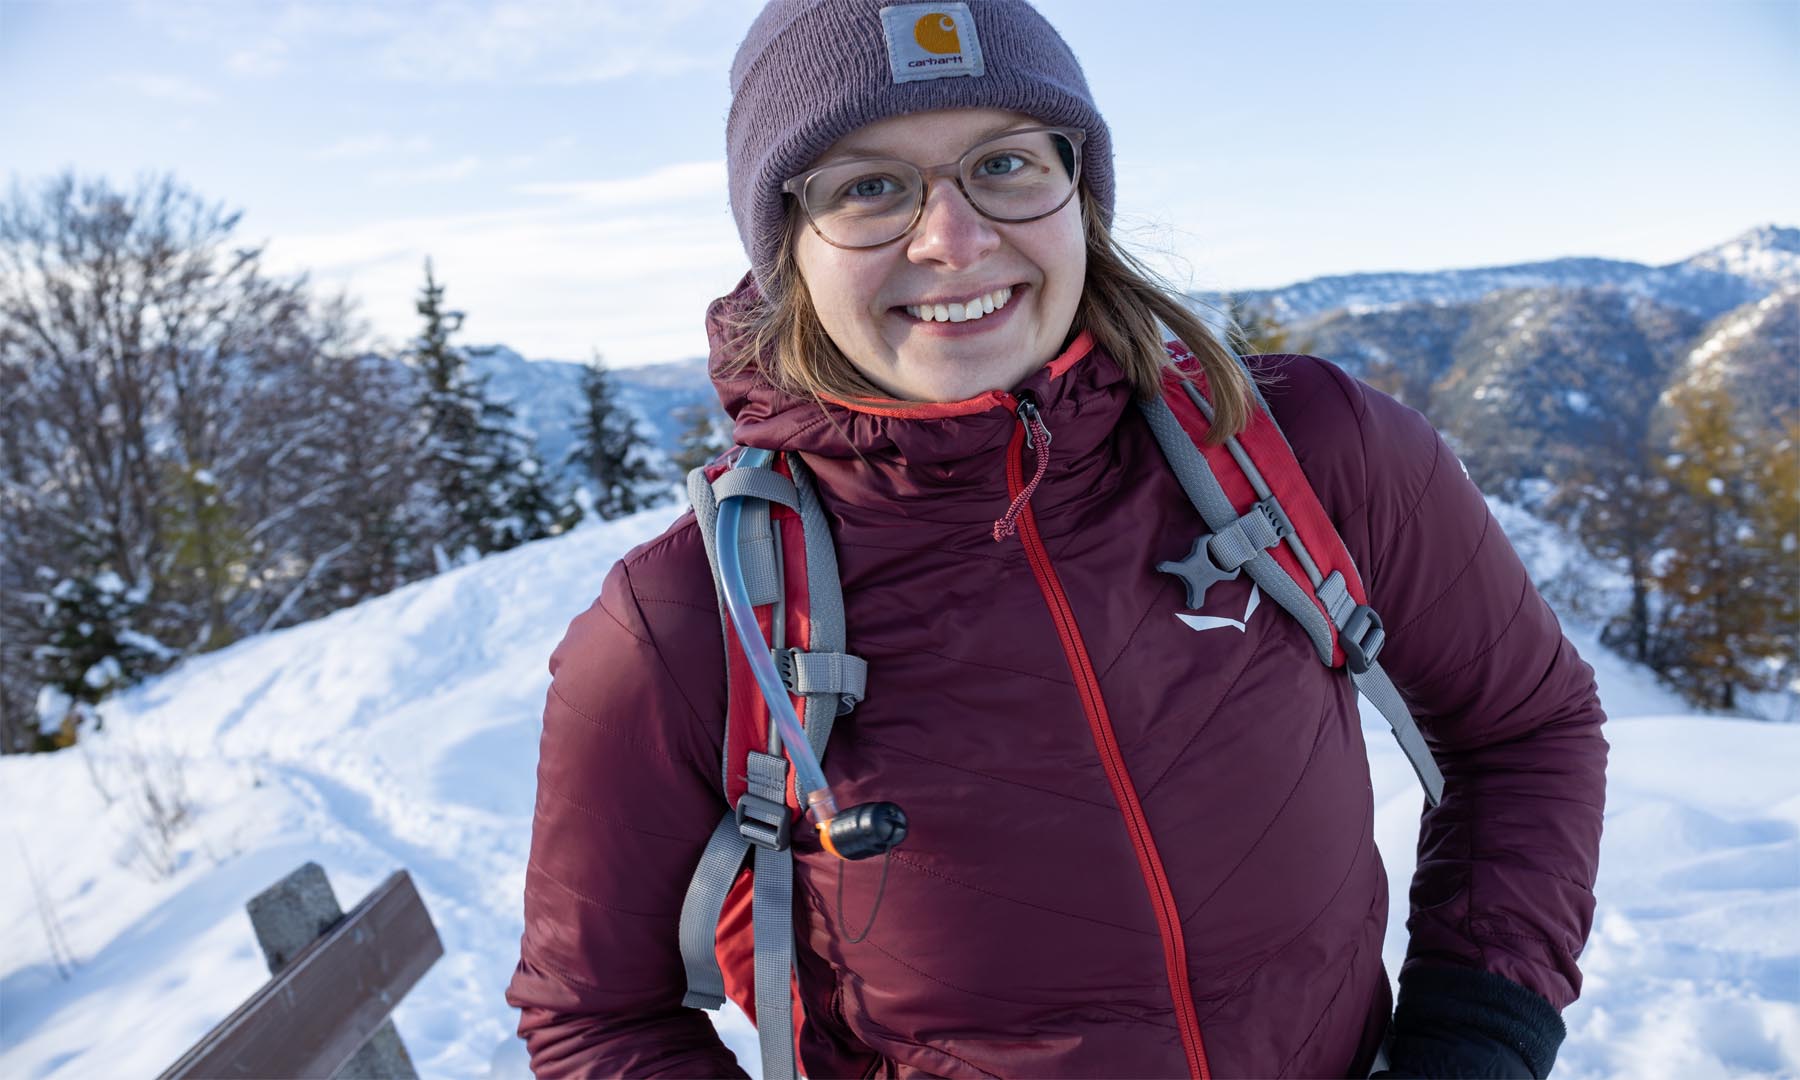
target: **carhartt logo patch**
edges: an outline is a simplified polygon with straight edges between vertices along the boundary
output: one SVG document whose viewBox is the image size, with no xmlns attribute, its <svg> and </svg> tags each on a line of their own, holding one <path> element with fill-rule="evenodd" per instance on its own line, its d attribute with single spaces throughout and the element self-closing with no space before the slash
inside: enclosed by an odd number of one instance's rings
<svg viewBox="0 0 1800 1080">
<path fill-rule="evenodd" d="M 966 3 L 915 3 L 882 7 L 879 12 L 887 45 L 893 81 L 899 83 L 955 76 L 982 76 L 986 71 L 973 18 Z"/>
</svg>

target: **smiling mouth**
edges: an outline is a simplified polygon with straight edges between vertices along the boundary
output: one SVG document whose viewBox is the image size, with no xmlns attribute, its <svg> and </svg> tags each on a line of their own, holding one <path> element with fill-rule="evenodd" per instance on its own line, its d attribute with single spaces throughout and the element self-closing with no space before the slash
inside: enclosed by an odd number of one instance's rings
<svg viewBox="0 0 1800 1080">
<path fill-rule="evenodd" d="M 903 309 L 908 315 L 925 322 L 946 322 L 957 323 L 978 320 L 1005 307 L 1012 297 L 1014 291 L 1012 287 L 1003 287 L 966 301 L 932 304 L 906 305 Z"/>
</svg>

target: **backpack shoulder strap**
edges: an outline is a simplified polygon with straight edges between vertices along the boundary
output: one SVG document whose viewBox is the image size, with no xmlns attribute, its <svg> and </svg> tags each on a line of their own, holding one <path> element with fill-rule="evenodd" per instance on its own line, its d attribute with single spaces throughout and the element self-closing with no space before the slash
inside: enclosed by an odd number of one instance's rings
<svg viewBox="0 0 1800 1080">
<path fill-rule="evenodd" d="M 1216 445 L 1205 442 L 1214 414 L 1204 392 L 1205 380 L 1180 342 L 1170 342 L 1168 350 L 1182 370 L 1167 375 L 1162 396 L 1140 407 L 1184 491 L 1209 527 L 1186 558 L 1157 567 L 1182 578 L 1188 587 L 1190 607 L 1198 607 L 1209 584 L 1247 572 L 1262 590 L 1302 624 L 1324 664 L 1347 669 L 1357 688 L 1381 710 L 1433 806 L 1441 799 L 1443 779 L 1401 696 L 1375 659 L 1386 639 L 1381 619 L 1369 605 L 1360 574 L 1259 391 L 1247 430 Z"/>
<path fill-rule="evenodd" d="M 814 753 L 822 758 L 834 719 L 863 699 L 867 664 L 844 651 L 845 623 L 835 550 L 809 474 L 799 456 L 740 448 L 730 460 L 691 471 L 687 483 L 719 597 L 728 693 L 721 781 L 730 807 L 710 837 L 684 899 L 678 934 L 689 986 L 683 1004 L 712 1010 L 732 996 L 757 1023 L 766 1078 L 795 1076 L 794 1048 L 791 825 L 801 807 L 778 733 L 725 611 L 716 531 L 719 502 L 742 497 L 739 558 L 758 625 L 774 653 Z M 752 848 L 753 979 L 721 968 L 720 957 L 727 944 L 720 931 L 722 915 L 737 931 L 742 920 L 726 910 Z"/>
</svg>

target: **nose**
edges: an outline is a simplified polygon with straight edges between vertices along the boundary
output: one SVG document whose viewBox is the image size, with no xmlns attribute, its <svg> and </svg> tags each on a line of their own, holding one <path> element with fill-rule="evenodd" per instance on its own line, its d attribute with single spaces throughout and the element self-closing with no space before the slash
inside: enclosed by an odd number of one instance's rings
<svg viewBox="0 0 1800 1080">
<path fill-rule="evenodd" d="M 915 262 L 935 262 L 952 269 L 960 269 L 974 264 L 999 247 L 1000 237 L 992 222 L 979 213 L 963 194 L 953 179 L 939 176 L 928 185 L 922 216 L 911 237 L 907 250 L 908 258 Z"/>
</svg>

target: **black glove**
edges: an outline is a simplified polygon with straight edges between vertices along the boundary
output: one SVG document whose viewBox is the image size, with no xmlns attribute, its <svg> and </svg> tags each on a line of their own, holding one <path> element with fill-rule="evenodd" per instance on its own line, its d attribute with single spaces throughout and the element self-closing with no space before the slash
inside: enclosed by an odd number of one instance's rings
<svg viewBox="0 0 1800 1080">
<path fill-rule="evenodd" d="M 1566 1031 L 1558 1012 L 1540 995 L 1501 976 L 1475 969 L 1447 967 L 1418 967 L 1402 973 L 1398 1003 L 1387 1047 L 1389 1067 L 1372 1075 L 1377 1078 L 1473 1078 L 1477 1080 L 1542 1080 L 1548 1075 Z"/>
</svg>

